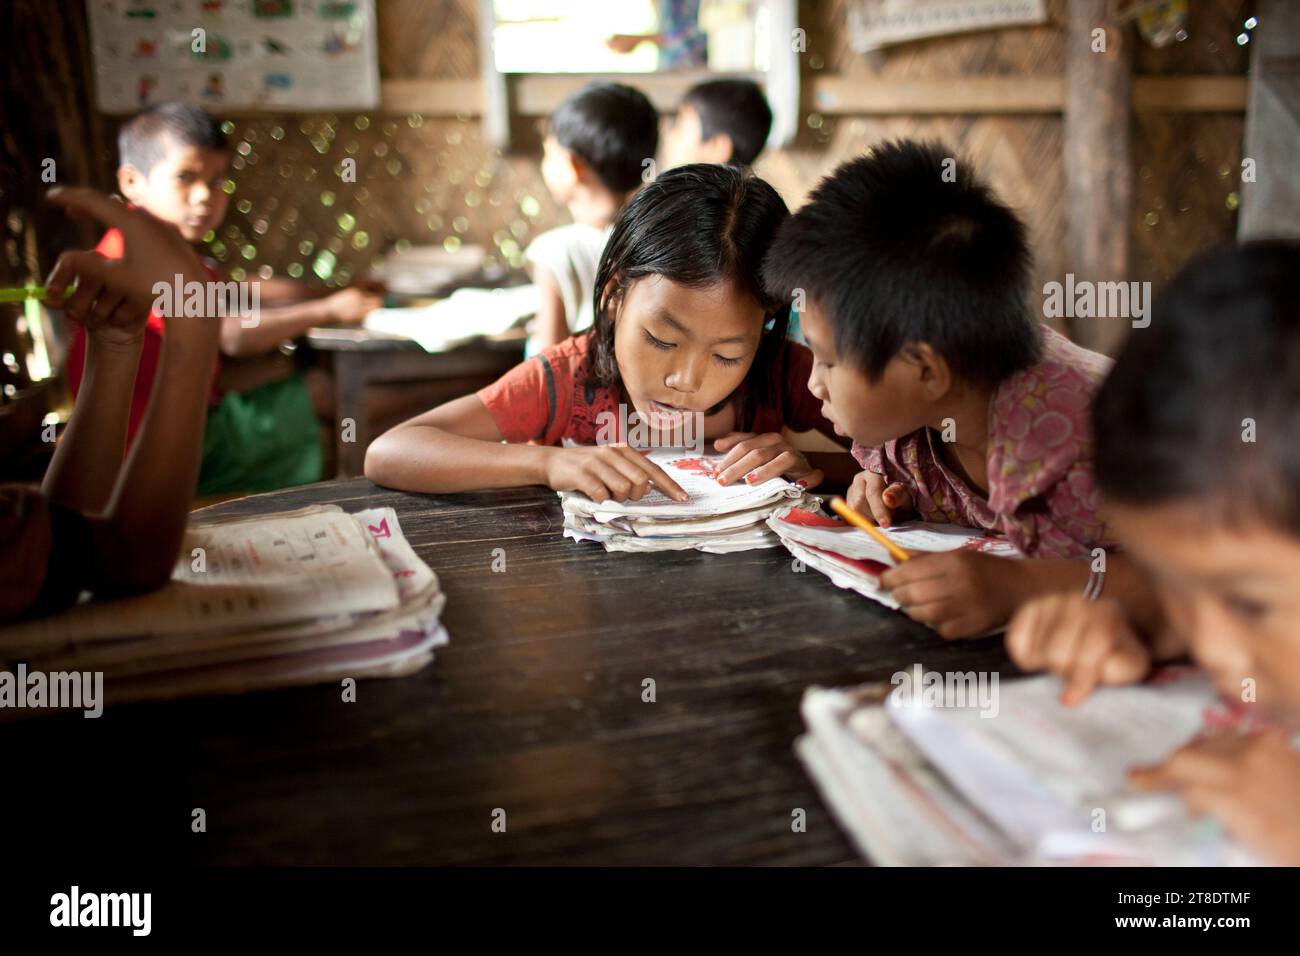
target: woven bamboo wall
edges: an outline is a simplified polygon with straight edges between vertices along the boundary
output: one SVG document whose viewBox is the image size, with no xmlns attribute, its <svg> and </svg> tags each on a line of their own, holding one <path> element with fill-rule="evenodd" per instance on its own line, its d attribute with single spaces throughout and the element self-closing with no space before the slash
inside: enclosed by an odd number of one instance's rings
<svg viewBox="0 0 1300 956">
<path fill-rule="evenodd" d="M 283 115 L 236 119 L 229 126 L 236 153 L 232 209 L 212 251 L 236 274 L 301 275 L 310 281 L 325 249 L 337 260 L 328 282 L 343 283 L 393 243 L 481 243 L 497 260 L 516 263 L 529 238 L 566 218 L 549 197 L 537 171 L 537 121 L 514 120 L 515 147 L 506 156 L 483 145 L 476 119 L 375 114 Z M 797 143 L 761 159 L 757 167 L 796 206 L 821 175 L 885 137 L 938 136 L 972 160 L 1029 222 L 1041 280 L 1061 276 L 1071 265 L 1065 261 L 1061 116 L 1053 114 L 888 117 L 821 116 L 808 99 Z M 1134 238 L 1133 277 L 1163 281 L 1196 251 L 1233 236 L 1243 117 L 1232 113 L 1137 113 L 1134 122 L 1135 202 L 1128 228 Z M 807 78 L 833 74 L 867 83 L 877 80 L 1059 74 L 1063 55 L 1064 0 L 1049 0 L 1050 21 L 1045 25 L 921 41 L 863 57 L 848 49 L 842 0 L 803 0 L 800 14 L 809 42 L 802 64 Z M 6 133 L 8 156 L 52 153 L 71 139 L 80 146 L 61 168 L 77 180 L 111 184 L 115 120 L 84 115 L 91 98 L 84 29 L 74 6 L 53 24 L 40 0 L 13 0 L 19 23 L 72 40 L 66 62 L 51 62 L 40 41 L 18 51 L 18 62 L 38 56 L 37 69 L 60 74 L 53 108 L 65 125 L 80 111 L 80 135 L 53 128 L 34 108 L 23 118 L 35 127 Z M 379 0 L 380 70 L 384 78 L 473 79 L 477 74 L 475 0 Z M 1242 74 L 1249 52 L 1233 41 L 1252 5 L 1244 0 L 1197 0 L 1184 42 L 1157 51 L 1139 41 L 1134 65 L 1137 74 Z M 48 266 L 54 244 L 33 245 L 25 192 L 35 188 L 30 176 L 7 175 L 4 202 L 5 252 L 0 268 L 12 278 L 28 278 L 37 262 Z M 335 169 L 345 156 L 357 159 L 358 183 L 341 184 Z M 68 230 L 51 223 L 45 234 L 63 241 Z"/>
</svg>

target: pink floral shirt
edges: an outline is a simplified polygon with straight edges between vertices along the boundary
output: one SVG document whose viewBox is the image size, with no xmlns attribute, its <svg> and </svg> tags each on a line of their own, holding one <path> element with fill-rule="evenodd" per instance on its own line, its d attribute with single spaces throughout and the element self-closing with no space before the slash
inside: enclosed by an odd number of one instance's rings
<svg viewBox="0 0 1300 956">
<path fill-rule="evenodd" d="M 864 468 L 909 488 L 922 521 L 952 523 L 1001 533 L 1029 557 L 1079 558 L 1088 556 L 1094 547 L 1108 547 L 1114 542 L 1098 512 L 1098 496 L 1092 468 L 1093 448 L 1090 420 L 1091 400 L 1110 367 L 1110 359 L 1074 344 L 1054 330 L 1043 327 L 1044 345 L 1040 363 L 1011 375 L 996 388 L 988 408 L 988 497 L 971 487 L 944 463 L 941 437 L 931 429 L 921 429 L 877 448 L 852 447 L 854 456 Z"/>
</svg>

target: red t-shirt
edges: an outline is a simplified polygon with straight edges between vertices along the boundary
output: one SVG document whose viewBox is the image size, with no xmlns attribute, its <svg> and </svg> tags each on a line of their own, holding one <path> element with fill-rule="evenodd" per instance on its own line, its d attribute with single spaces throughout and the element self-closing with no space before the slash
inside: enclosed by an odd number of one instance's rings
<svg viewBox="0 0 1300 956">
<path fill-rule="evenodd" d="M 617 416 L 619 400 L 618 388 L 588 385 L 590 335 L 581 333 L 539 353 L 476 393 L 491 413 L 504 440 L 516 443 L 532 441 L 557 447 L 566 439 L 581 445 L 594 445 L 606 414 Z M 745 385 L 736 393 L 739 400 L 736 430 L 759 433 L 779 432 L 783 426 L 793 431 L 818 430 L 833 436 L 833 427 L 821 413 L 821 402 L 807 389 L 813 361 L 811 351 L 799 343 L 787 342 L 772 373 L 780 386 L 776 392 L 776 407 L 758 407 L 745 400 Z"/>
<path fill-rule="evenodd" d="M 161 354 L 164 318 L 152 310 L 147 321 L 133 393 L 128 428 L 128 444 L 133 440 L 147 408 Z M 85 328 L 76 323 L 73 341 L 67 357 L 66 371 L 71 391 L 75 399 L 80 387 L 84 373 L 86 345 Z M 123 236 L 119 230 L 111 229 L 105 234 L 96 248 L 99 254 L 110 259 L 120 259 L 124 252 Z M 210 406 L 220 402 L 218 383 L 219 364 L 214 362 L 209 398 Z M 211 279 L 218 280 L 220 275 L 205 262 L 204 267 Z"/>
</svg>

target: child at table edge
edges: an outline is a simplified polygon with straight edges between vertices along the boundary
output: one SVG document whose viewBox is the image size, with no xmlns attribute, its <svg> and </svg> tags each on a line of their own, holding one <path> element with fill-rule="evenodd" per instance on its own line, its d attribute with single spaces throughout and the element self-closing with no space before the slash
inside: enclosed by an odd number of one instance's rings
<svg viewBox="0 0 1300 956">
<path fill-rule="evenodd" d="M 1100 685 L 1133 683 L 1145 676 L 1154 661 L 1190 656 L 1244 716 L 1259 707 L 1261 729 L 1198 737 L 1155 766 L 1133 769 L 1130 780 L 1140 789 L 1175 792 L 1195 814 L 1208 814 L 1263 859 L 1283 865 L 1300 866 L 1300 758 L 1291 737 L 1300 726 L 1300 311 L 1300 243 L 1288 239 L 1225 248 L 1191 262 L 1154 303 L 1149 327 L 1131 333 L 1095 403 L 1098 481 L 1113 527 L 1135 561 L 1146 571 L 1161 614 L 1155 622 L 1138 622 L 1113 600 L 1086 601 L 1075 595 L 1052 595 L 1030 602 L 1017 613 L 1007 632 L 1007 652 L 1025 670 L 1047 669 L 1063 678 L 1063 702 L 1075 706 Z"/>
<path fill-rule="evenodd" d="M 200 258 L 173 227 L 90 189 L 57 189 L 48 194 L 54 203 L 122 232 L 128 247 L 122 259 L 108 260 L 93 252 L 64 252 L 47 281 L 51 304 L 87 329 L 85 382 L 40 488 L 9 484 L 0 489 L 0 620 L 58 611 L 89 590 L 96 598 L 130 594 L 159 587 L 170 578 L 184 534 L 200 460 L 210 371 L 217 354 L 220 325 L 209 317 L 175 317 L 162 344 L 155 384 L 136 441 L 123 461 L 135 377 L 156 283 L 182 275 L 187 282 L 206 280 Z M 76 292 L 65 299 L 66 289 L 76 280 Z"/>
<path fill-rule="evenodd" d="M 1098 508 L 1086 409 L 1110 362 L 1036 322 L 1028 311 L 1030 260 L 1023 223 L 973 172 L 969 162 L 941 144 L 899 141 L 879 145 L 868 155 L 845 163 L 815 188 L 808 202 L 787 221 L 767 257 L 765 272 L 771 293 L 793 297 L 816 361 L 810 386 L 839 433 L 852 437 L 861 471 L 850 489 L 849 502 L 884 526 L 906 517 L 958 524 L 1005 536 L 1027 556 L 1019 562 L 964 550 L 920 556 L 887 571 L 881 580 L 908 615 L 935 628 L 945 638 L 974 636 L 1004 624 L 1018 605 L 1040 593 L 1089 587 L 1092 561 L 1113 542 Z M 1146 597 L 1124 555 L 1105 552 L 1105 588 L 1112 595 L 1141 604 Z"/>
<path fill-rule="evenodd" d="M 642 188 L 619 215 L 601 260 L 594 328 L 531 357 L 489 387 L 438 407 L 391 429 L 367 449 L 365 473 L 377 483 L 409 491 L 440 492 L 534 484 L 584 492 L 595 500 L 639 500 L 651 483 L 678 500 L 685 494 L 661 469 L 625 443 L 601 443 L 602 413 L 633 412 L 666 435 L 680 428 L 686 414 L 701 414 L 704 438 L 725 455 L 719 480 L 760 482 L 780 475 L 814 488 L 832 468 L 847 480 L 849 457 L 842 453 L 802 453 L 780 430 L 833 432 L 805 386 L 813 360 L 808 350 L 785 337 L 788 309 L 762 291 L 761 261 L 779 225 L 789 215 L 784 203 L 768 183 L 735 167 L 698 163 L 669 171 Z"/>
</svg>

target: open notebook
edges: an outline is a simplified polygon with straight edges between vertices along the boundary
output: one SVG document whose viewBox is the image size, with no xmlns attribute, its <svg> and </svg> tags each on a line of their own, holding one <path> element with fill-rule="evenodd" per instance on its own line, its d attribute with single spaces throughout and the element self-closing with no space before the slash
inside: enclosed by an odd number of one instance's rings
<svg viewBox="0 0 1300 956">
<path fill-rule="evenodd" d="M 1059 704 L 1060 681 L 1047 676 L 994 683 L 992 696 L 971 706 L 970 681 L 944 674 L 928 700 L 908 691 L 920 685 L 917 679 L 845 689 L 809 688 L 801 705 L 807 731 L 795 748 L 835 815 L 865 856 L 882 865 L 1120 864 L 1125 865 L 1229 865 L 1257 863 L 1249 853 L 1225 837 L 1213 820 L 1190 818 L 1176 797 L 1138 793 L 1126 783 L 1128 768 L 1156 763 L 1203 731 L 1238 732 L 1254 726 L 1255 716 L 1244 706 L 1222 702 L 1199 671 L 1176 667 L 1139 686 L 1102 688 L 1075 709 Z"/>
<path fill-rule="evenodd" d="M 780 508 L 765 522 L 789 552 L 808 566 L 824 574 L 839 587 L 853 590 L 895 610 L 899 606 L 887 590 L 879 585 L 879 576 L 896 562 L 887 549 L 868 534 L 836 517 L 801 508 Z M 912 522 L 879 529 L 894 542 L 908 551 L 937 552 L 956 550 L 976 550 L 986 554 L 1010 558 L 1021 557 L 1020 552 L 1006 540 L 956 525 Z"/>
<path fill-rule="evenodd" d="M 716 474 L 725 454 L 680 448 L 657 448 L 642 452 L 669 475 L 689 496 L 689 500 L 678 503 L 653 487 L 640 500 L 597 502 L 578 491 L 559 492 L 565 523 L 565 536 L 580 541 L 596 541 L 611 551 L 697 550 L 718 553 L 774 547 L 780 543 L 765 522 L 779 508 L 820 508 L 818 500 L 784 478 L 773 478 L 756 485 L 717 483 Z"/>
</svg>

